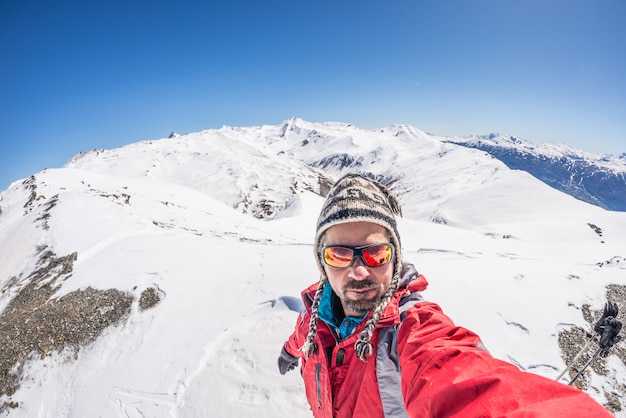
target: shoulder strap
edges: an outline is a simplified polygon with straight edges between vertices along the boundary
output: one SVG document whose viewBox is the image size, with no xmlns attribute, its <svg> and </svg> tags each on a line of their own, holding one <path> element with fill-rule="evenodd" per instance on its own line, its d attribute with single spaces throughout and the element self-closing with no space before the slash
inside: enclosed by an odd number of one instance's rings
<svg viewBox="0 0 626 418">
<path fill-rule="evenodd" d="M 378 347 L 376 369 L 377 378 L 381 400 L 385 417 L 396 418 L 404 418 L 408 417 L 404 405 L 401 387 L 397 339 L 398 329 L 402 322 L 406 317 L 408 310 L 423 299 L 419 292 L 405 294 L 399 301 L 400 321 L 400 325 L 384 327 L 379 330 L 378 339 Z"/>
<path fill-rule="evenodd" d="M 400 319 L 402 323 L 406 317 L 407 311 L 416 304 L 424 300 L 419 292 L 412 292 L 407 295 L 405 295 L 400 299 L 399 303 Z"/>
</svg>

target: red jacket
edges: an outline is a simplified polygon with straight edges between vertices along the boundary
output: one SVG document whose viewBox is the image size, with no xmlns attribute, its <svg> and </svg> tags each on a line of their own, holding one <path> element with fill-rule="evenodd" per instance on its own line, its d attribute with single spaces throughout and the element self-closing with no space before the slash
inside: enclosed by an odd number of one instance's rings
<svg viewBox="0 0 626 418">
<path fill-rule="evenodd" d="M 302 357 L 301 347 L 307 336 L 311 311 L 310 306 L 318 284 L 311 286 L 302 293 L 305 309 L 298 319 L 296 329 L 285 345 L 286 351 L 301 359 L 301 368 L 307 398 L 314 416 L 327 418 L 364 417 L 613 417 L 610 413 L 586 394 L 572 387 L 520 370 L 513 365 L 494 358 L 484 349 L 478 336 L 469 330 L 455 326 L 436 304 L 420 301 L 409 308 L 401 322 L 399 304 L 427 287 L 426 279 L 411 268 L 404 276 L 398 291 L 384 312 L 372 337 L 374 352 L 365 363 L 357 358 L 354 351 L 354 345 L 367 319 L 363 320 L 350 337 L 338 342 L 325 321 L 318 320 L 316 340 L 319 352 L 307 358 Z"/>
</svg>

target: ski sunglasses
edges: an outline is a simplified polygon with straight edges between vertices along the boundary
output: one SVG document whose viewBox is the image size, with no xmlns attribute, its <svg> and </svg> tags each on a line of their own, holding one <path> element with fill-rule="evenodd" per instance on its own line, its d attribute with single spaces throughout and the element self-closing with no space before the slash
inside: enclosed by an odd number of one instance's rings
<svg viewBox="0 0 626 418">
<path fill-rule="evenodd" d="M 365 265 L 371 267 L 379 267 L 389 263 L 393 260 L 395 251 L 392 243 L 377 243 L 358 247 L 340 246 L 325 246 L 322 250 L 322 258 L 325 264 L 331 267 L 338 268 L 348 268 L 353 264 L 356 257 L 360 257 Z"/>
</svg>

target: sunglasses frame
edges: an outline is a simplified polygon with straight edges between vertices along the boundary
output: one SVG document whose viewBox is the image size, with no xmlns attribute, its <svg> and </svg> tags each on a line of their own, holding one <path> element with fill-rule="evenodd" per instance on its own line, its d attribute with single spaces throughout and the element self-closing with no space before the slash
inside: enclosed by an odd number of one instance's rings
<svg viewBox="0 0 626 418">
<path fill-rule="evenodd" d="M 322 250 L 320 255 L 322 260 L 324 264 L 330 267 L 338 269 L 345 269 L 350 267 L 354 264 L 355 258 L 359 256 L 365 267 L 374 268 L 381 267 L 390 263 L 394 260 L 395 256 L 395 248 L 393 244 L 388 242 L 384 242 L 382 243 L 377 243 L 354 247 L 350 246 L 342 245 L 331 245 L 322 247 Z M 386 245 L 390 247 L 391 251 L 391 256 L 388 262 L 381 264 L 377 266 L 372 266 L 365 261 L 364 254 L 364 250 L 373 247 L 380 246 L 382 245 Z M 330 264 L 326 261 L 325 252 L 329 248 L 341 248 L 350 250 L 353 252 L 351 261 L 347 266 L 343 267 L 337 267 Z"/>
</svg>

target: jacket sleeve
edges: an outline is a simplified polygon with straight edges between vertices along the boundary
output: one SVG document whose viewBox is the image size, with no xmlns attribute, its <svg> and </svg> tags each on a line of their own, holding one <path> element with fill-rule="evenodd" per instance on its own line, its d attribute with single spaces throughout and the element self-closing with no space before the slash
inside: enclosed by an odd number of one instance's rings
<svg viewBox="0 0 626 418">
<path fill-rule="evenodd" d="M 494 358 L 485 350 L 480 348 L 482 344 L 478 336 L 469 330 L 456 326 L 434 303 L 419 303 L 407 312 L 407 316 L 400 327 L 398 337 L 398 348 L 402 377 L 402 389 L 406 408 L 410 417 L 549 417 L 570 417 L 575 416 L 598 417 L 613 417 L 608 411 L 582 391 L 531 373 L 521 371 L 514 365 Z"/>
<path fill-rule="evenodd" d="M 300 349 L 304 343 L 306 336 L 302 334 L 304 328 L 305 322 L 308 317 L 303 310 L 298 316 L 294 331 L 287 340 L 284 345 L 285 350 L 294 357 L 301 358 L 303 354 Z"/>
</svg>

